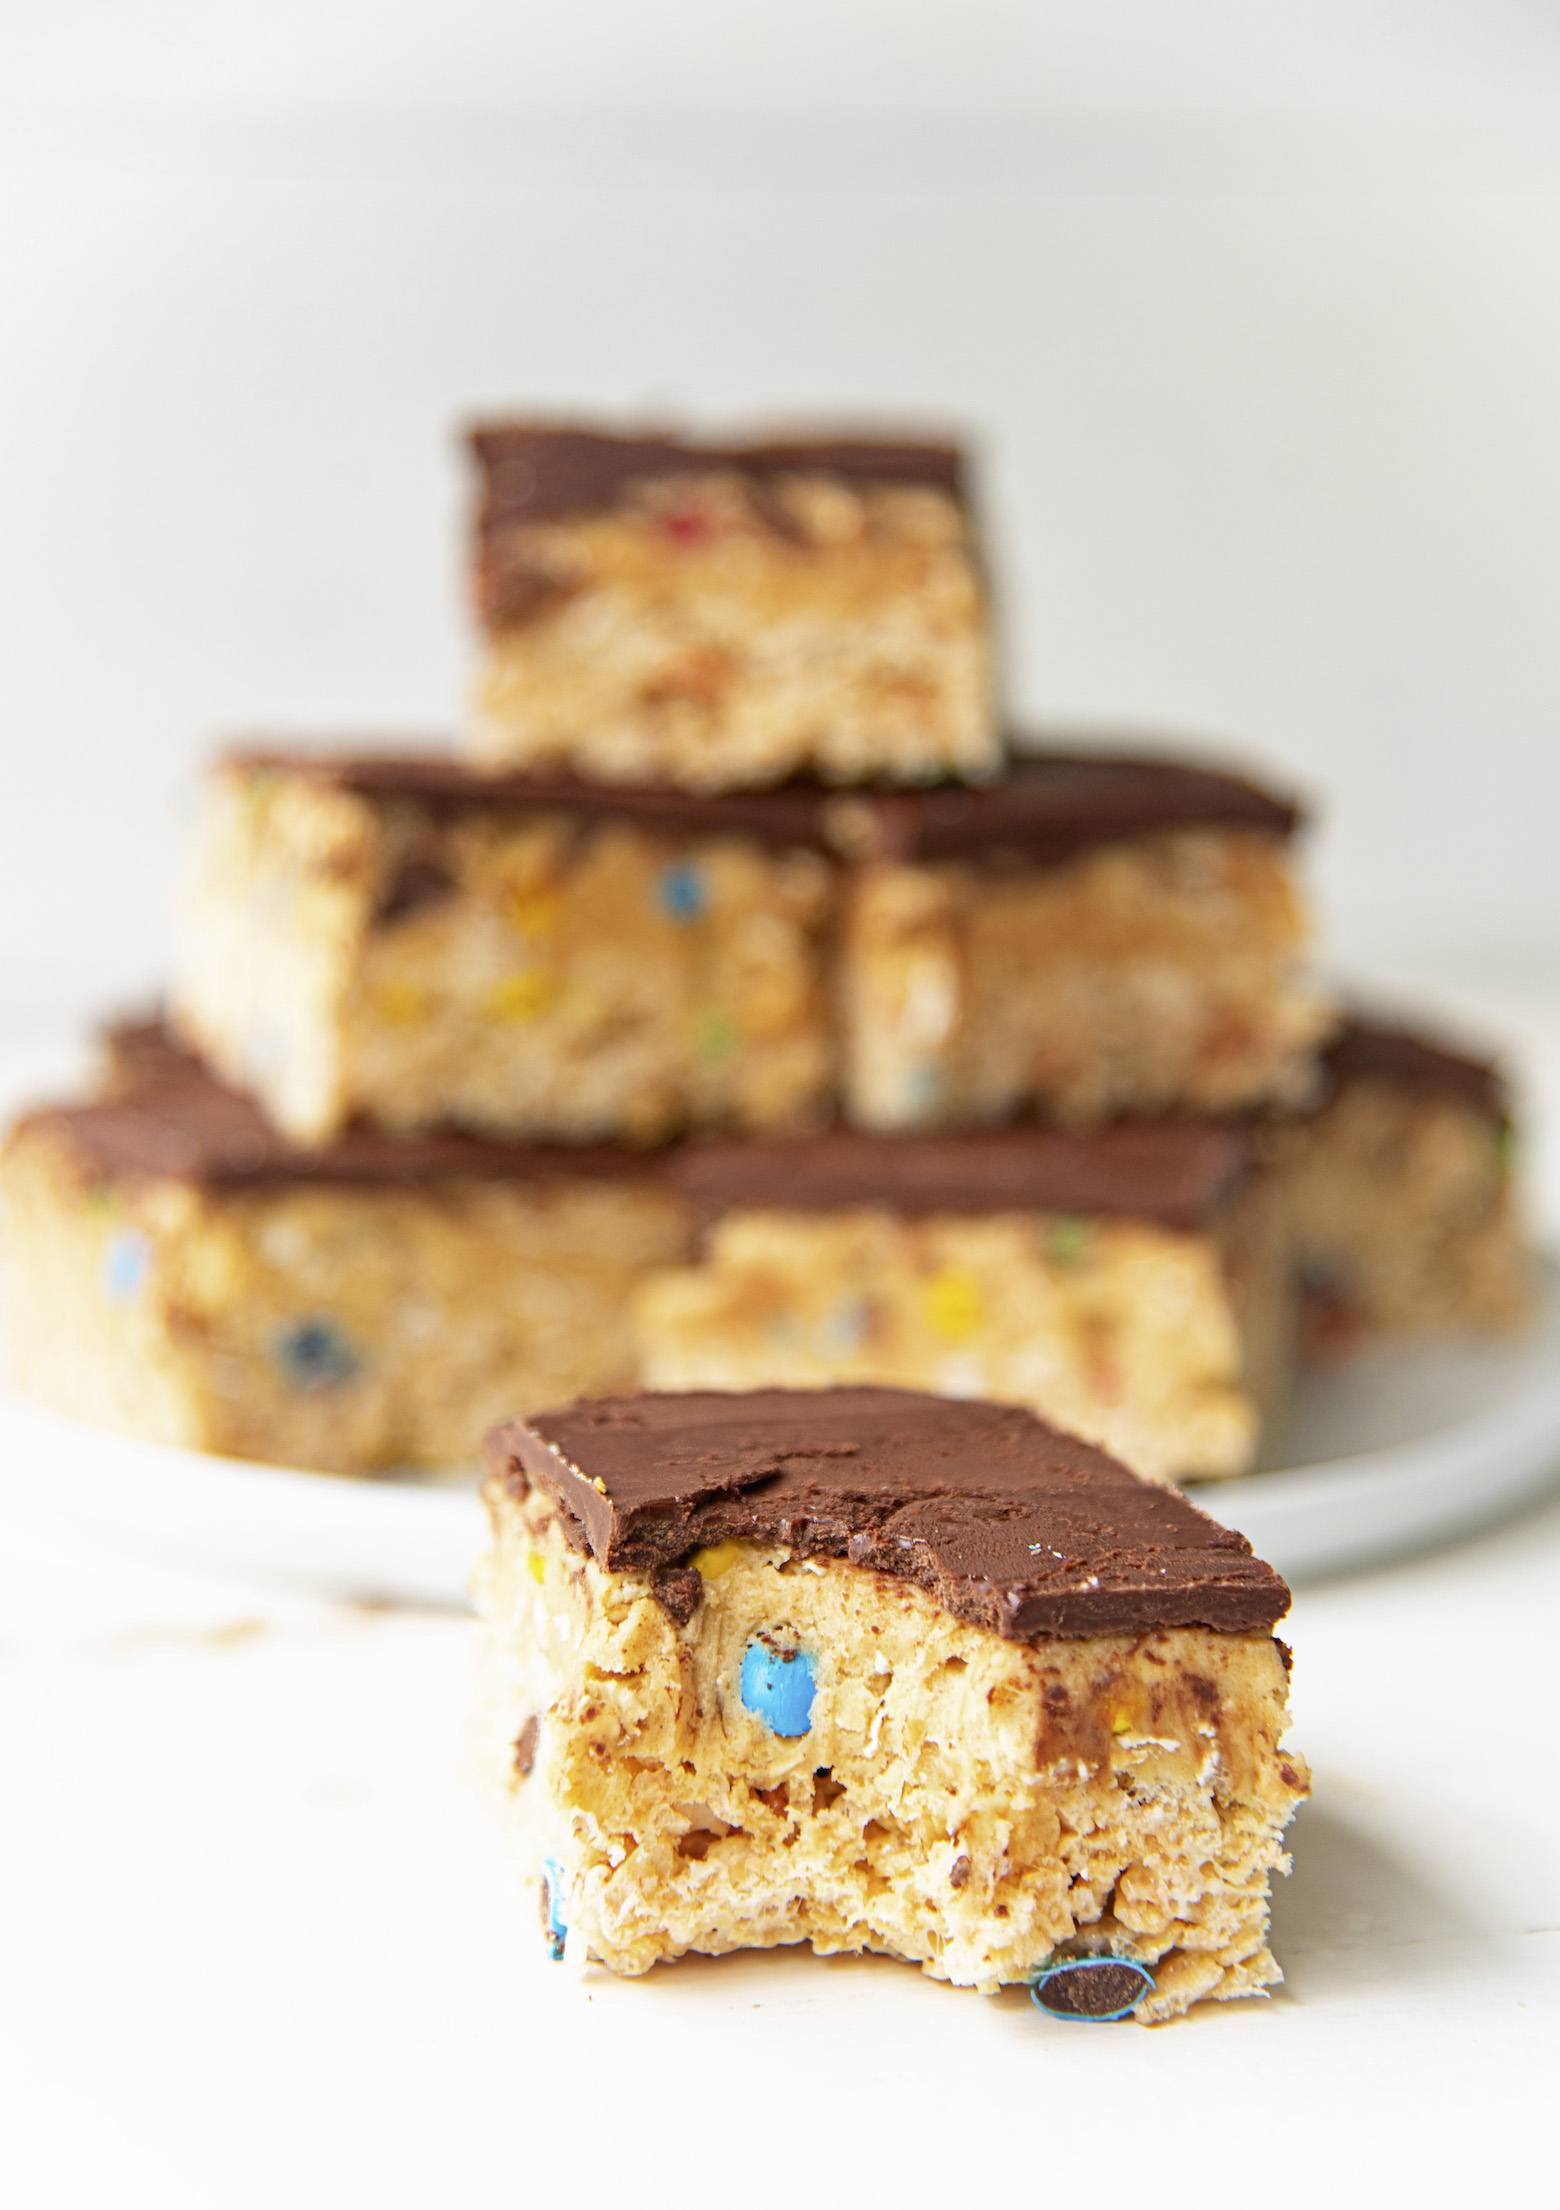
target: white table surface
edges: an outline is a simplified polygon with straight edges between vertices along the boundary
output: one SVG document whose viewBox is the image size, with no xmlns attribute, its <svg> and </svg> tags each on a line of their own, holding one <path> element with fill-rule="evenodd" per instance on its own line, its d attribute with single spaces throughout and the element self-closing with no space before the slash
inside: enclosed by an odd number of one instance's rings
<svg viewBox="0 0 1560 2210">
<path fill-rule="evenodd" d="M 538 2204 L 950 2203 L 989 2198 L 1167 2202 L 1488 2201 L 1510 2186 L 1553 2197 L 1560 2051 L 1560 1772 L 1548 1736 L 1560 1683 L 1560 1500 L 1461 1549 L 1296 1593 L 1295 1734 L 1317 1782 L 1274 1919 L 1287 1985 L 1271 2001 L 1211 2007 L 1163 2031 L 1067 2025 L 1042 2018 L 1018 1992 L 988 2001 L 881 1961 L 780 1956 L 688 1963 L 634 1984 L 547 1964 L 529 1896 L 506 1878 L 494 1825 L 463 1769 L 473 1627 L 460 1618 L 338 1606 L 112 1555 L 13 1511 L 0 1524 L 0 2201 L 18 2206 Z M 1534 1069 L 1541 1216 L 1555 1224 L 1550 1162 L 1560 1151 L 1560 985 L 1520 975 L 1465 990 Z"/>
</svg>

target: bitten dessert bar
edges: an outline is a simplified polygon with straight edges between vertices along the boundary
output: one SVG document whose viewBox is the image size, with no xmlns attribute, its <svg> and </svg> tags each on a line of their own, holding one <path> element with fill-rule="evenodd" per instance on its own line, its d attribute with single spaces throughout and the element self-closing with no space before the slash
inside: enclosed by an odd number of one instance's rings
<svg viewBox="0 0 1560 2210">
<path fill-rule="evenodd" d="M 1307 929 L 1289 858 L 1295 809 L 1236 777 L 1156 762 L 1036 756 L 981 790 L 830 793 L 815 783 L 716 797 L 475 774 L 435 759 L 245 755 L 229 759 L 213 777 L 181 942 L 172 1011 L 187 1040 L 298 1142 L 323 1142 L 357 1118 L 400 1132 L 452 1124 L 505 1139 L 656 1141 L 683 1131 L 784 1132 L 819 1126 L 836 1111 L 874 1131 L 990 1124 L 1029 1114 L 1083 1125 L 1118 1115 L 1221 1113 L 1304 1097 L 1331 1013 L 1300 967 Z"/>
<path fill-rule="evenodd" d="M 273 1461 L 352 1471 L 471 1463 L 492 1420 L 569 1394 L 696 1372 L 714 1379 L 866 1377 L 1008 1395 L 1105 1436 L 1157 1476 L 1235 1470 L 1285 1364 L 1287 1285 L 1251 1137 L 1229 1128 L 1113 1130 L 1082 1138 L 1033 1129 L 938 1140 L 851 1137 L 693 1144 L 663 1150 L 499 1144 L 446 1133 L 397 1138 L 358 1128 L 321 1150 L 292 1146 L 150 1024 L 111 1032 L 105 1098 L 28 1117 L 0 1158 L 14 1378 L 46 1404 L 143 1435 Z M 812 1275 L 845 1253 L 852 1269 L 828 1289 Z"/>
<path fill-rule="evenodd" d="M 706 1232 L 696 1264 L 652 1274 L 635 1297 L 634 1331 L 642 1383 L 653 1390 L 880 1383 L 1020 1404 L 1112 1451 L 1144 1477 L 1165 1481 L 1242 1472 L 1252 1460 L 1262 1419 L 1277 1408 L 1288 1380 L 1293 1320 L 1283 1219 L 1258 1133 L 1229 1125 L 1164 1123 L 1122 1125 L 1084 1135 L 1026 1126 L 969 1136 L 887 1138 L 840 1131 L 801 1141 L 751 1141 L 690 1146 L 675 1171 Z"/>
<path fill-rule="evenodd" d="M 1326 1054 L 1324 1095 L 1318 1111 L 1283 1131 L 1279 1151 L 1307 1345 L 1315 1354 L 1338 1354 L 1369 1338 L 1460 1329 L 1496 1330 L 1518 1324 L 1532 1307 L 1533 1260 L 1524 1240 L 1512 1175 L 1512 1126 L 1509 1094 L 1496 1067 L 1407 1031 L 1354 1020 Z"/>
<path fill-rule="evenodd" d="M 1032 1982 L 1041 2006 L 1069 2015 L 1171 2019 L 1197 2000 L 1256 1995 L 1281 1977 L 1267 1945 L 1268 1893 L 1288 1819 L 1309 1785 L 1302 1760 L 1284 1750 L 1288 1655 L 1273 1634 L 1289 1592 L 1242 1538 L 1025 1412 L 883 1389 L 632 1397 L 576 1404 L 499 1430 L 489 1441 L 492 1548 L 478 1585 L 487 1630 L 492 1756 L 526 1874 L 538 1883 L 548 1944 L 630 1975 L 677 1956 L 808 1941 L 820 1953 L 881 1950 L 962 1987 Z"/>
<path fill-rule="evenodd" d="M 920 782 L 993 774 L 999 763 L 989 618 L 959 452 L 949 445 L 837 439 L 725 447 L 668 436 L 627 437 L 523 422 L 479 427 L 470 440 L 481 478 L 474 595 L 486 642 L 470 756 L 481 765 L 700 791 L 769 786 L 808 770 L 831 782 Z"/>
</svg>

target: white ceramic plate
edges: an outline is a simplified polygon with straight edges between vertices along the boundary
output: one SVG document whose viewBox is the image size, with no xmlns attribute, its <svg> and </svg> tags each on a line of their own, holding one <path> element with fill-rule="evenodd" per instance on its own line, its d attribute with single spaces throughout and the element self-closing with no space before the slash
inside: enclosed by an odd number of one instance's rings
<svg viewBox="0 0 1560 2210">
<path fill-rule="evenodd" d="M 1275 1470 L 1195 1489 L 1199 1504 L 1249 1537 L 1256 1551 L 1293 1579 L 1373 1562 L 1470 1530 L 1560 1483 L 1560 1271 L 1549 1270 L 1542 1313 L 1520 1341 L 1498 1347 L 1445 1344 L 1379 1352 L 1333 1373 L 1307 1379 L 1272 1453 Z M 68 1521 L 90 1538 L 249 1577 L 284 1580 L 340 1595 L 446 1606 L 461 1604 L 481 1538 L 479 1507 L 469 1481 L 352 1480 L 206 1456 L 110 1435 L 0 1394 L 0 1489 L 34 1511 Z"/>
<path fill-rule="evenodd" d="M 1247 1535 L 1256 1551 L 1292 1580 L 1374 1563 L 1475 1530 L 1560 1485 L 1560 1265 L 1546 1264 L 1540 1308 L 1531 1327 L 1510 1343 L 1434 1342 L 1377 1350 L 1333 1371 L 1306 1376 L 1266 1455 L 1272 1469 L 1234 1480 L 1193 1485 L 1190 1493 L 1204 1510 Z"/>
</svg>

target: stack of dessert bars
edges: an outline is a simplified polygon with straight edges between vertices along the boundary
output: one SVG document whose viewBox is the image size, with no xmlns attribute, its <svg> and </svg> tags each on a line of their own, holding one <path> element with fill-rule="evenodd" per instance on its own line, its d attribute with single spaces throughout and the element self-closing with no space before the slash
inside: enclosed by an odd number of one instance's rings
<svg viewBox="0 0 1560 2210">
<path fill-rule="evenodd" d="M 1026 1406 L 1164 1483 L 1246 1469 L 1302 1339 L 1331 1348 L 1384 1328 L 1501 1323 L 1520 1311 L 1526 1283 L 1506 1164 L 1507 1106 L 1491 1069 L 1400 1035 L 1347 1027 L 1308 971 L 1294 804 L 1236 776 L 1177 761 L 1010 750 L 1001 733 L 990 602 L 961 453 L 945 444 L 829 439 L 739 447 L 506 423 L 476 433 L 475 594 L 484 640 L 478 713 L 458 753 L 236 751 L 211 773 L 167 1020 L 110 1032 L 98 1095 L 23 1119 L 5 1150 L 10 1358 L 20 1387 L 61 1410 L 147 1437 L 274 1463 L 357 1472 L 470 1464 L 493 1422 L 586 1393 L 862 1384 Z"/>
</svg>

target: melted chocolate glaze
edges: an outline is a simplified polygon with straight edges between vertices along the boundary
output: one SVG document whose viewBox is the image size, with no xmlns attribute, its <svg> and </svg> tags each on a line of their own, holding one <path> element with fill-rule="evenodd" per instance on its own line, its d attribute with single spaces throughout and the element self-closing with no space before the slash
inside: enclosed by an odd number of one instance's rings
<svg viewBox="0 0 1560 2210">
<path fill-rule="evenodd" d="M 736 1207 L 772 1207 L 790 1211 L 825 1212 L 848 1206 L 877 1206 L 905 1215 L 1023 1211 L 1146 1218 L 1176 1229 L 1206 1225 L 1244 1177 L 1253 1160 L 1254 1135 L 1243 1127 L 1215 1123 L 1161 1122 L 1117 1125 L 1082 1134 L 1026 1125 L 958 1135 L 879 1136 L 843 1129 L 808 1138 L 703 1141 L 685 1146 L 670 1169 L 675 1183 L 698 1207 L 712 1214 Z"/>
<path fill-rule="evenodd" d="M 703 795 L 627 785 L 598 785 L 571 777 L 479 772 L 446 755 L 393 754 L 331 755 L 244 748 L 229 756 L 240 770 L 301 779 L 384 803 L 409 800 L 441 819 L 481 814 L 569 813 L 588 819 L 612 819 L 671 836 L 743 836 L 772 847 L 830 849 L 826 816 L 837 795 L 812 782 L 791 783 L 772 790 Z"/>
<path fill-rule="evenodd" d="M 1005 857 L 1028 863 L 1058 862 L 1098 845 L 1183 827 L 1250 828 L 1287 838 L 1302 824 L 1299 806 L 1237 776 L 1162 760 L 1059 754 L 1015 756 L 999 780 L 975 787 L 949 785 L 835 799 L 835 837 L 843 842 L 841 825 L 859 821 L 860 849 L 873 856 L 913 862 L 976 856 L 988 865 Z M 860 802 L 867 808 L 859 816 L 850 811 Z"/>
<path fill-rule="evenodd" d="M 222 1085 L 155 1020 L 122 1024 L 106 1034 L 107 1096 L 103 1102 L 33 1115 L 66 1131 L 78 1148 L 106 1173 L 153 1174 L 218 1188 L 285 1183 L 411 1184 L 456 1179 L 657 1178 L 705 1216 L 736 1207 L 776 1206 L 805 1211 L 871 1204 L 908 1214 L 1018 1210 L 1149 1218 L 1171 1227 L 1197 1227 L 1212 1219 L 1251 1163 L 1253 1137 L 1240 1127 L 1207 1123 L 1133 1124 L 1077 1135 L 1033 1126 L 937 1137 L 877 1137 L 843 1129 L 806 1138 L 702 1140 L 654 1152 L 605 1145 L 505 1144 L 449 1131 L 407 1137 L 358 1128 L 320 1149 L 302 1149 L 278 1135 L 244 1096 Z"/>
<path fill-rule="evenodd" d="M 479 527 L 484 534 L 510 523 L 547 520 L 611 508 L 631 482 L 733 471 L 762 482 L 783 474 L 822 474 L 860 481 L 931 486 L 964 500 L 964 459 L 958 447 L 945 443 L 836 436 L 736 445 L 707 444 L 667 432 L 624 435 L 524 422 L 480 424 L 470 432 L 470 444 L 483 479 Z"/>
<path fill-rule="evenodd" d="M 1289 1607 L 1289 1590 L 1241 1536 L 1216 1524 L 1175 1492 L 1148 1486 L 1099 1449 L 1050 1428 L 1027 1411 L 887 1388 L 633 1396 L 585 1401 L 496 1428 L 486 1442 L 489 1471 L 519 1494 L 533 1483 L 558 1504 L 570 1544 L 608 1569 L 649 1573 L 726 1539 L 785 1544 L 796 1554 L 833 1557 L 915 1582 L 953 1616 L 1012 1640 L 1137 1633 L 1184 1625 L 1234 1631 L 1268 1631 Z"/>
<path fill-rule="evenodd" d="M 1373 1082 L 1427 1096 L 1455 1101 L 1503 1122 L 1510 1118 L 1510 1092 L 1494 1061 L 1465 1056 L 1400 1027 L 1379 1025 L 1352 1018 L 1323 1056 L 1333 1094 L 1355 1081 Z"/>
<path fill-rule="evenodd" d="M 376 1186 L 464 1179 L 531 1181 L 568 1179 L 659 1180 L 664 1172 L 662 1155 L 607 1145 L 504 1144 L 450 1130 L 407 1136 L 358 1127 L 315 1150 L 294 1145 L 273 1128 L 249 1099 L 217 1081 L 155 1022 L 112 1029 L 107 1038 L 108 1094 L 100 1103 L 37 1111 L 19 1125 L 55 1127 L 98 1170 L 109 1176 L 151 1176 L 228 1189 L 302 1182 Z"/>
<path fill-rule="evenodd" d="M 412 800 L 439 814 L 549 811 L 631 821 L 649 830 L 678 837 L 742 836 L 778 848 L 808 847 L 837 856 L 914 862 L 966 858 L 988 863 L 1056 864 L 1095 846 L 1182 826 L 1248 828 L 1287 838 L 1302 822 L 1298 806 L 1234 775 L 1161 760 L 1058 754 L 1017 756 L 995 782 L 974 787 L 946 783 L 919 790 L 858 789 L 845 793 L 802 778 L 765 791 L 705 795 L 621 785 L 595 785 L 571 778 L 478 773 L 447 757 L 382 754 L 352 757 L 255 749 L 231 755 L 239 768 L 299 777 L 379 801 Z"/>
</svg>

